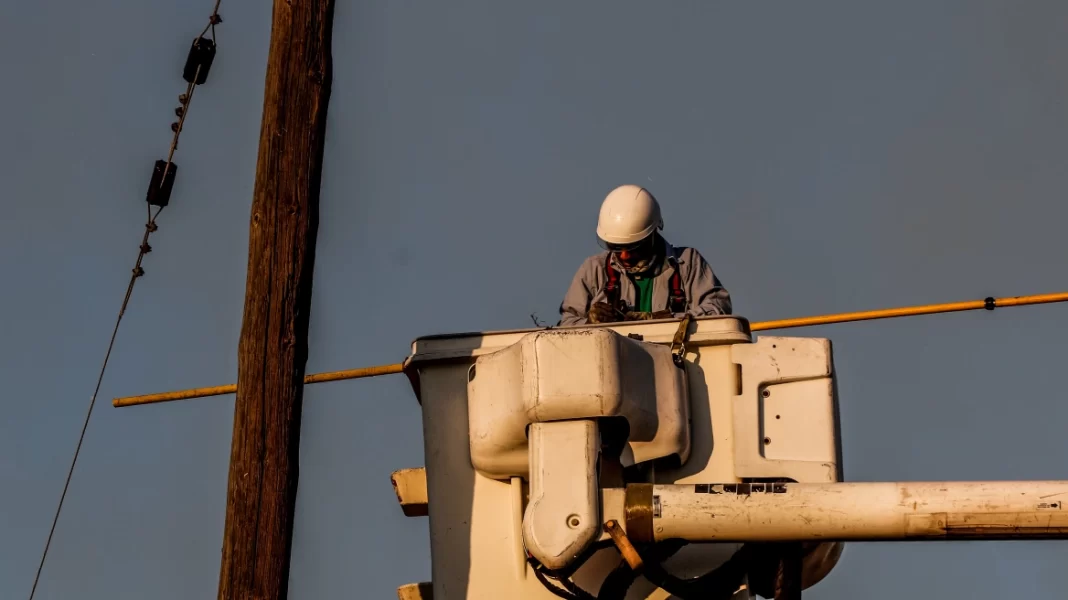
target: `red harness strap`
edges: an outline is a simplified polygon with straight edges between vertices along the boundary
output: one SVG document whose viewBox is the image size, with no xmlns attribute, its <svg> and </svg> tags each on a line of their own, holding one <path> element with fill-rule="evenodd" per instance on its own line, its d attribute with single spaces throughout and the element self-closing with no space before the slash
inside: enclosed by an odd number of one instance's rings
<svg viewBox="0 0 1068 600">
<path fill-rule="evenodd" d="M 671 289 L 668 301 L 669 310 L 676 314 L 682 313 L 686 311 L 687 298 L 682 288 L 680 270 L 675 266 L 670 282 Z"/>
<path fill-rule="evenodd" d="M 606 280 L 605 292 L 608 303 L 613 309 L 622 310 L 621 301 L 621 292 L 618 272 L 612 267 L 611 262 L 612 253 L 608 253 L 605 262 Z"/>
</svg>

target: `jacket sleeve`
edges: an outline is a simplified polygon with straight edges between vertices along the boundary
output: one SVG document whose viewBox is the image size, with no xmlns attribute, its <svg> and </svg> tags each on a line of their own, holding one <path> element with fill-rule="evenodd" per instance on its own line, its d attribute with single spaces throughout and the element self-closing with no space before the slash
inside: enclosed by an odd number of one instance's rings
<svg viewBox="0 0 1068 600">
<path fill-rule="evenodd" d="M 692 267 L 687 295 L 691 299 L 689 313 L 694 316 L 715 315 L 732 315 L 732 304 L 729 292 L 718 279 L 707 262 L 697 251 L 693 251 L 690 260 Z"/>
<path fill-rule="evenodd" d="M 586 279 L 590 271 L 586 260 L 576 272 L 559 308 L 561 317 L 558 326 L 587 325 L 587 315 L 594 292 L 590 288 L 591 283 Z"/>
</svg>

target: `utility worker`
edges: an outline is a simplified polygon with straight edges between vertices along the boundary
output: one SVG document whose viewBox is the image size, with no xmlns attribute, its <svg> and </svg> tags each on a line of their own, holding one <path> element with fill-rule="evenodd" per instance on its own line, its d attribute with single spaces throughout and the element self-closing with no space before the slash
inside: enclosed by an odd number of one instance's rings
<svg viewBox="0 0 1068 600">
<path fill-rule="evenodd" d="M 730 296 L 699 252 L 693 249 L 672 246 L 659 233 L 663 226 L 659 204 L 650 192 L 640 186 L 624 185 L 610 192 L 602 203 L 597 228 L 598 241 L 605 251 L 587 258 L 578 269 L 560 307 L 560 326 L 639 320 L 681 318 L 685 315 L 730 315 L 732 308 Z"/>
</svg>

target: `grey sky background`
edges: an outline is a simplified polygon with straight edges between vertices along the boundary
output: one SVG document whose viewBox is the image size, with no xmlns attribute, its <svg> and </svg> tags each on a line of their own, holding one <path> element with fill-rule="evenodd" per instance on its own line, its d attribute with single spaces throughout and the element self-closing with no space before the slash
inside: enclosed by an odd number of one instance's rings
<svg viewBox="0 0 1068 600">
<path fill-rule="evenodd" d="M 558 302 L 581 259 L 595 251 L 594 224 L 602 195 L 622 182 L 647 185 L 663 202 L 668 240 L 700 249 L 732 293 L 737 313 L 754 320 L 1068 289 L 1063 233 L 1068 175 L 1068 3 L 1052 1 L 728 3 L 545 2 L 337 2 L 334 70 L 308 372 L 397 362 L 417 335 L 529 326 L 531 313 L 555 323 Z M 0 384 L 0 598 L 26 598 L 144 225 L 144 194 L 152 162 L 165 156 L 187 47 L 210 13 L 211 1 L 41 0 L 0 4 L 0 52 L 6 84 L 0 98 L 0 173 L 5 211 L 0 222 Z M 233 403 L 226 397 L 120 410 L 110 407 L 111 397 L 233 382 L 245 278 L 246 246 L 270 20 L 269 2 L 226 0 L 212 78 L 197 91 L 176 159 L 179 179 L 126 316 L 38 592 L 38 599 L 213 599 L 219 567 Z M 840 381 L 846 474 L 850 480 L 1068 479 L 1064 347 L 1068 306 L 1058 305 L 795 330 L 794 334 L 831 337 Z M 423 464 L 419 408 L 404 377 L 313 385 L 306 392 L 291 588 L 292 598 L 391 598 L 397 585 L 430 578 L 426 520 L 403 518 L 388 481 L 391 470 Z M 804 596 L 813 599 L 932 597 L 989 599 L 1063 594 L 1068 546 L 1060 542 L 850 545 L 833 574 Z"/>
</svg>

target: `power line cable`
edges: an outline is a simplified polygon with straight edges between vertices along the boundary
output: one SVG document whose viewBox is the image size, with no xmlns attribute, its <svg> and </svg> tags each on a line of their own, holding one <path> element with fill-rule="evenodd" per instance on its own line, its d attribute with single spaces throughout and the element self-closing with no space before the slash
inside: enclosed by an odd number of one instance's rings
<svg viewBox="0 0 1068 600">
<path fill-rule="evenodd" d="M 179 106 L 175 110 L 179 120 L 171 125 L 173 135 L 167 159 L 156 161 L 147 194 L 147 219 L 138 255 L 110 339 L 66 479 L 37 570 L 29 598 L 33 600 L 64 503 L 85 436 L 90 419 L 108 364 L 122 319 L 128 306 L 136 282 L 145 272 L 142 265 L 145 255 L 153 250 L 148 243 L 150 235 L 157 230 L 156 219 L 169 202 L 177 169 L 173 159 L 196 86 L 205 82 L 215 55 L 215 26 L 223 21 L 218 13 L 221 0 L 217 0 L 207 26 L 194 40 L 186 61 L 183 75 L 188 85 L 185 93 L 179 96 Z M 211 38 L 204 37 L 210 30 Z M 158 209 L 153 213 L 154 205 Z"/>
</svg>

